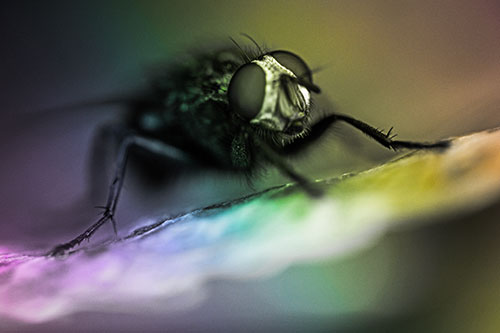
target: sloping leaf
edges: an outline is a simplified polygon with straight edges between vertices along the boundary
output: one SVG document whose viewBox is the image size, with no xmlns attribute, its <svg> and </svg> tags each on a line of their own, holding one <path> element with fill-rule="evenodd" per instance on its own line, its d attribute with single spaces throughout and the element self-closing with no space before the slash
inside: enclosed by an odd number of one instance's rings
<svg viewBox="0 0 500 333">
<path fill-rule="evenodd" d="M 328 192 L 323 199 L 310 199 L 295 185 L 285 185 L 245 198 L 202 209 L 136 229 L 129 236 L 113 242 L 81 249 L 63 258 L 53 258 L 42 255 L 13 254 L 4 249 L 0 259 L 0 314 L 8 318 L 26 322 L 42 322 L 81 312 L 124 313 L 135 316 L 158 314 L 166 318 L 211 299 L 215 290 L 227 292 L 224 299 L 230 304 L 257 303 L 254 292 L 265 297 L 264 303 L 283 310 L 280 315 L 305 314 L 300 305 L 303 295 L 293 300 L 298 304 L 281 304 L 285 299 L 280 294 L 300 295 L 299 289 L 308 290 L 311 276 L 299 275 L 268 290 L 265 280 L 274 281 L 294 267 L 306 267 L 320 263 L 341 269 L 345 255 L 354 256 L 362 249 L 369 251 L 386 232 L 403 226 L 416 228 L 423 223 L 443 221 L 452 216 L 457 216 L 476 211 L 498 201 L 500 190 L 500 130 L 492 130 L 454 139 L 452 148 L 443 152 L 425 151 L 415 152 L 365 172 L 316 182 Z M 315 295 L 318 306 L 306 308 L 313 314 L 332 316 L 348 313 L 370 313 L 379 305 L 374 294 L 385 274 L 377 275 L 373 266 L 373 289 L 357 284 L 355 278 L 347 292 L 339 279 L 314 281 L 324 286 L 324 292 Z M 243 292 L 231 294 L 233 283 L 241 283 Z M 214 318 L 231 318 L 230 311 L 225 314 L 212 314 Z M 364 290 L 362 295 L 353 296 L 356 290 Z M 344 294 L 349 301 L 343 301 L 339 294 Z M 259 316 L 259 310 L 255 309 L 255 316 Z M 200 319 L 190 317 L 194 323 Z"/>
</svg>

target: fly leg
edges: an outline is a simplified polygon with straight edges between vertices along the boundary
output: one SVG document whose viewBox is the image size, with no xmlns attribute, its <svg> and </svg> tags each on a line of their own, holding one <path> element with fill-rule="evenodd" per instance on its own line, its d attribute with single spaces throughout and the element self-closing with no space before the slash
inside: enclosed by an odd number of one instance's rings
<svg viewBox="0 0 500 333">
<path fill-rule="evenodd" d="M 104 201 L 107 195 L 107 187 L 102 185 L 109 182 L 109 176 L 113 170 L 109 170 L 109 168 L 114 166 L 119 148 L 126 137 L 132 133 L 122 124 L 111 124 L 100 127 L 94 137 L 91 145 L 88 169 L 89 170 L 87 182 L 88 186 L 88 195 L 93 201 L 94 204 L 96 200 L 101 203 Z"/>
<path fill-rule="evenodd" d="M 430 143 L 426 142 L 418 142 L 394 140 L 396 135 L 391 135 L 392 128 L 386 133 L 363 122 L 354 118 L 345 115 L 337 114 L 332 114 L 320 120 L 316 123 L 312 125 L 311 130 L 302 138 L 296 140 L 282 148 L 281 154 L 293 155 L 300 152 L 309 146 L 325 133 L 334 123 L 341 121 L 349 124 L 380 144 L 389 149 L 396 150 L 405 148 L 408 149 L 443 149 L 449 147 L 450 141 L 444 140 Z"/>
<path fill-rule="evenodd" d="M 66 243 L 57 246 L 48 253 L 49 256 L 55 256 L 63 254 L 78 245 L 83 241 L 90 238 L 97 230 L 107 222 L 111 222 L 116 235 L 117 232 L 114 216 L 124 180 L 128 155 L 131 147 L 138 147 L 166 158 L 178 160 L 185 162 L 190 162 L 191 158 L 186 153 L 179 149 L 161 141 L 136 135 L 129 135 L 123 138 L 119 148 L 115 166 L 114 176 L 109 188 L 106 204 L 103 208 L 103 212 L 101 218 L 82 233 L 72 240 Z"/>
<path fill-rule="evenodd" d="M 279 171 L 294 181 L 311 197 L 319 197 L 323 195 L 323 191 L 315 186 L 310 180 L 296 172 L 284 159 L 284 158 L 274 151 L 271 147 L 261 140 L 257 140 L 262 154 L 270 163 L 277 167 Z"/>
<path fill-rule="evenodd" d="M 443 149 L 449 147 L 450 143 L 449 141 L 444 140 L 430 143 L 426 142 L 419 142 L 407 141 L 393 140 L 396 135 L 391 135 L 392 128 L 386 133 L 384 133 L 380 130 L 373 127 L 363 122 L 351 117 L 343 115 L 333 115 L 334 120 L 341 121 L 345 122 L 352 126 L 356 128 L 388 149 L 397 150 L 402 148 L 411 149 Z"/>
<path fill-rule="evenodd" d="M 385 133 L 363 122 L 348 116 L 337 114 L 332 114 L 320 120 L 316 123 L 312 125 L 310 131 L 304 136 L 295 140 L 287 145 L 276 150 L 272 149 L 263 142 L 259 142 L 263 153 L 270 162 L 279 168 L 281 172 L 285 174 L 295 181 L 312 197 L 319 197 L 322 193 L 310 181 L 295 172 L 283 159 L 281 155 L 290 156 L 299 153 L 309 147 L 329 129 L 335 123 L 339 121 L 343 121 L 359 130 L 385 147 L 389 149 L 396 150 L 404 148 L 409 149 L 444 149 L 450 146 L 450 141 L 443 140 L 431 143 L 394 140 L 395 135 L 391 135 L 391 130 Z"/>
</svg>

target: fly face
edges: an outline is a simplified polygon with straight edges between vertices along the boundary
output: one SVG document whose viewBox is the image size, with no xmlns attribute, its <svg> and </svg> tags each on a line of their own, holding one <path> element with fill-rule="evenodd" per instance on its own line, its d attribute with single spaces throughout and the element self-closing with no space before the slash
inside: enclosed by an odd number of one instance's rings
<svg viewBox="0 0 500 333">
<path fill-rule="evenodd" d="M 297 136 L 305 131 L 309 117 L 311 105 L 311 92 L 319 93 L 320 89 L 312 83 L 312 75 L 310 70 L 303 60 L 293 53 L 286 51 L 275 51 L 266 54 L 255 60 L 240 67 L 233 77 L 228 90 L 230 106 L 233 110 L 253 125 L 270 131 L 279 132 L 292 136 Z"/>
</svg>

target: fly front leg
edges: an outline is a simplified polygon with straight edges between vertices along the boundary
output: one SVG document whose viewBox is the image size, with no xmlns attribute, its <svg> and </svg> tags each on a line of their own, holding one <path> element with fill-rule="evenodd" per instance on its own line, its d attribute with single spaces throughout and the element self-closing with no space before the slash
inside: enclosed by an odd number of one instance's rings
<svg viewBox="0 0 500 333">
<path fill-rule="evenodd" d="M 103 211 L 101 218 L 82 233 L 72 240 L 66 243 L 57 246 L 48 253 L 49 256 L 55 256 L 63 254 L 78 245 L 85 240 L 89 240 L 92 235 L 102 226 L 110 221 L 116 236 L 117 232 L 116 223 L 114 217 L 124 180 L 129 152 L 131 147 L 138 147 L 158 155 L 169 159 L 181 161 L 187 163 L 191 162 L 190 156 L 181 150 L 158 140 L 135 135 L 126 135 L 121 142 L 116 160 L 114 176 L 112 181 L 109 187 L 106 205 L 101 207 Z"/>
<path fill-rule="evenodd" d="M 351 117 L 338 114 L 340 115 L 332 115 L 334 121 L 343 121 L 356 128 L 388 149 L 397 150 L 402 148 L 409 149 L 443 149 L 449 147 L 450 142 L 445 140 L 434 142 L 417 142 L 411 141 L 393 140 L 397 135 L 391 135 L 392 131 L 392 128 L 386 133 L 363 122 Z"/>
<path fill-rule="evenodd" d="M 281 154 L 291 155 L 299 153 L 311 145 L 333 127 L 332 125 L 338 122 L 344 122 L 359 130 L 370 138 L 387 148 L 392 150 L 405 149 L 444 149 L 450 146 L 450 141 L 445 140 L 434 142 L 421 142 L 394 140 L 396 135 L 392 133 L 392 128 L 386 133 L 361 121 L 346 115 L 336 114 L 332 114 L 320 120 L 316 123 L 312 125 L 310 131 L 302 138 L 296 140 L 282 148 Z"/>
<path fill-rule="evenodd" d="M 261 140 L 257 140 L 261 152 L 267 161 L 276 167 L 277 167 L 280 172 L 294 181 L 311 197 L 316 198 L 323 196 L 323 191 L 319 188 L 312 182 L 308 179 L 297 172 L 285 161 L 285 159 L 276 152 L 267 144 Z"/>
<path fill-rule="evenodd" d="M 375 128 L 363 122 L 351 117 L 339 114 L 332 114 L 320 120 L 311 126 L 310 130 L 303 136 L 284 146 L 274 150 L 264 143 L 260 142 L 263 152 L 268 161 L 277 166 L 280 171 L 288 176 L 295 181 L 311 196 L 316 197 L 321 195 L 321 191 L 314 186 L 315 185 L 294 171 L 284 160 L 281 156 L 293 156 L 303 151 L 309 147 L 333 127 L 332 125 L 340 121 L 344 122 L 356 128 L 369 137 L 385 147 L 392 150 L 405 149 L 444 149 L 450 146 L 450 141 L 446 140 L 428 143 L 429 142 L 419 142 L 394 140 L 395 135 L 392 135 L 392 128 L 386 133 Z"/>
</svg>

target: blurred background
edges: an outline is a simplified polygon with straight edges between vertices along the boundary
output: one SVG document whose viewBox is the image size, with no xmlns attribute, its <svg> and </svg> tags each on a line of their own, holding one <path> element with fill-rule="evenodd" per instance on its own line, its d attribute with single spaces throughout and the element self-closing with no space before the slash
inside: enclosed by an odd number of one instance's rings
<svg viewBox="0 0 500 333">
<path fill-rule="evenodd" d="M 497 0 L 391 1 L 111 1 L 24 1 L 4 3 L 0 15 L 0 139 L 0 247 L 19 250 L 47 248 L 79 232 L 95 218 L 94 201 L 87 196 L 89 150 L 96 128 L 121 116 L 119 106 L 104 106 L 81 109 L 45 110 L 135 90 L 145 86 L 145 72 L 156 64 L 180 60 L 191 48 L 208 49 L 227 43 L 230 35 L 241 44 L 250 43 L 239 35 L 243 31 L 270 49 L 285 49 L 297 53 L 313 68 L 322 67 L 313 78 L 323 91 L 316 104 L 322 110 L 333 109 L 353 116 L 377 127 L 388 129 L 393 126 L 401 139 L 430 141 L 500 126 L 499 98 L 500 78 L 500 6 Z M 146 194 L 127 185 L 119 205 L 118 220 L 122 228 L 130 227 L 143 217 L 168 212 L 176 213 L 252 192 L 244 181 L 213 173 L 198 173 L 185 176 L 162 193 Z M 308 152 L 294 161 L 297 168 L 312 178 L 320 178 L 368 168 L 394 156 L 351 129 L 339 126 Z M 404 235 L 388 240 L 388 244 L 412 244 L 411 251 L 423 262 L 418 243 L 412 236 Z M 288 181 L 271 171 L 254 185 L 256 190 Z M 432 231 L 426 230 L 418 233 L 426 245 L 430 238 L 439 243 L 450 230 Z M 498 209 L 481 214 L 487 225 L 493 227 Z M 408 323 L 421 323 L 411 315 Z M 406 322 L 406 317 L 397 317 L 397 323 Z M 369 260 L 361 257 L 361 267 Z M 407 243 L 400 239 L 411 238 Z"/>
</svg>

